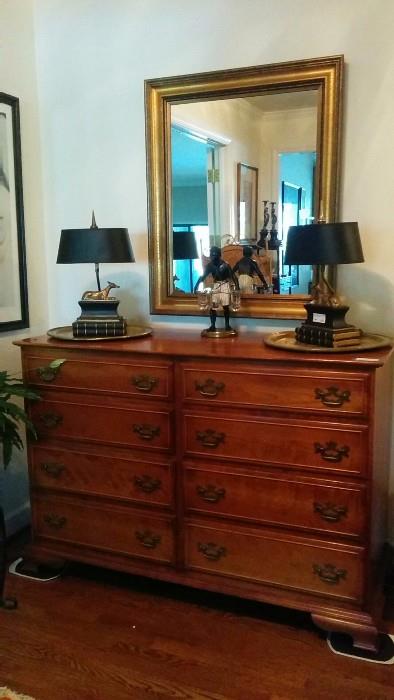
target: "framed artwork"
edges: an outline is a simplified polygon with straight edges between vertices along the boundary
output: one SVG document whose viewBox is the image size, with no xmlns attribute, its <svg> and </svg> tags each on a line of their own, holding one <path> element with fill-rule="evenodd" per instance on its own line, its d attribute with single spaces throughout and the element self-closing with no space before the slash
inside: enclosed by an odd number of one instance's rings
<svg viewBox="0 0 394 700">
<path fill-rule="evenodd" d="M 8 331 L 21 328 L 25 328 L 29 326 L 24 227 L 21 152 L 20 134 L 19 103 L 18 98 L 0 92 L 0 332 Z"/>
<path fill-rule="evenodd" d="M 258 200 L 258 168 L 247 165 L 243 163 L 237 163 L 237 206 L 238 240 L 243 240 L 254 241 L 257 237 L 257 222 Z"/>
</svg>

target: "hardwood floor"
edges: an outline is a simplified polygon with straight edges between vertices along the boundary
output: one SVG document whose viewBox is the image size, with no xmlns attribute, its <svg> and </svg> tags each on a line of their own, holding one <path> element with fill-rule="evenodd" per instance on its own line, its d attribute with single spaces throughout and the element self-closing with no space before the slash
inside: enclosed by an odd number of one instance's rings
<svg viewBox="0 0 394 700">
<path fill-rule="evenodd" d="M 307 698 L 311 700 L 389 700 L 394 699 L 394 666 L 377 665 L 336 656 L 329 651 L 323 634 L 314 627 L 307 615 L 284 609 L 192 590 L 85 566 L 71 565 L 63 577 L 52 582 L 42 583 L 8 575 L 6 592 L 17 597 L 20 606 L 15 612 L 0 611 L 0 684 L 34 696 L 38 700 L 295 700 Z M 387 630 L 394 632 L 393 608 L 388 607 Z"/>
</svg>

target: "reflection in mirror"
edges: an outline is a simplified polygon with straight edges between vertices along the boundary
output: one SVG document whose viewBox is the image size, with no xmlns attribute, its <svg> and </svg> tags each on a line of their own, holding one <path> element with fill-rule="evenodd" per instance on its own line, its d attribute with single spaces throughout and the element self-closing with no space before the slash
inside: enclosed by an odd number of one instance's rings
<svg viewBox="0 0 394 700">
<path fill-rule="evenodd" d="M 245 255 L 244 249 L 247 245 L 252 251 L 247 267 L 245 261 L 240 267 L 244 276 L 246 267 L 260 271 L 243 285 L 241 311 L 242 317 L 301 318 L 305 315 L 304 303 L 308 300 L 311 272 L 309 268 L 285 266 L 283 261 L 288 226 L 295 222 L 335 221 L 337 206 L 340 140 L 343 56 L 333 56 L 284 63 L 153 79 L 145 82 L 151 312 L 158 314 L 200 315 L 196 295 L 191 292 L 208 261 L 210 247 L 215 244 L 221 248 L 223 258 L 234 268 Z M 191 246 L 196 247 L 192 254 L 185 249 Z"/>
<path fill-rule="evenodd" d="M 207 263 L 210 246 L 221 246 L 223 258 L 234 268 L 244 255 L 243 246 L 250 245 L 256 266 L 248 269 L 261 271 L 250 275 L 250 282 L 243 287 L 243 294 L 308 294 L 311 281 L 311 268 L 307 266 L 287 266 L 283 263 L 288 227 L 292 225 L 313 222 L 314 206 L 317 138 L 318 94 L 317 89 L 225 99 L 199 101 L 171 105 L 171 178 L 174 293 L 190 293 Z M 182 236 L 184 240 L 182 256 L 177 251 Z M 187 259 L 187 245 L 195 247 Z"/>
</svg>

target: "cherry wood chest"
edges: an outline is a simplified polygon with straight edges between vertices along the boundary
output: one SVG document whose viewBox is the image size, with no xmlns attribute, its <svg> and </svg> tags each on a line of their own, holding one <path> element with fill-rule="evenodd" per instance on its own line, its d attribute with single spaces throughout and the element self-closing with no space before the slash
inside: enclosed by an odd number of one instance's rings
<svg viewBox="0 0 394 700">
<path fill-rule="evenodd" d="M 40 438 L 29 443 L 33 538 L 29 555 L 39 560 L 58 558 L 76 560 L 193 586 L 310 611 L 316 624 L 325 629 L 349 632 L 359 647 L 374 648 L 382 602 L 390 423 L 390 350 L 336 354 L 289 353 L 266 347 L 260 334 L 245 334 L 235 339 L 204 340 L 194 331 L 158 330 L 150 337 L 126 341 L 62 342 L 44 337 L 20 341 L 25 380 L 39 391 L 42 399 L 28 407 Z M 57 370 L 49 365 L 56 359 L 65 360 Z"/>
</svg>

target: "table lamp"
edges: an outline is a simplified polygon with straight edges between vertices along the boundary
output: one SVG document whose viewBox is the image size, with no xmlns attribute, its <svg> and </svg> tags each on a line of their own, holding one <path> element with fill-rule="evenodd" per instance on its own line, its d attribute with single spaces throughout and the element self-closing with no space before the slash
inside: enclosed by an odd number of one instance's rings
<svg viewBox="0 0 394 700">
<path fill-rule="evenodd" d="M 193 277 L 192 260 L 199 258 L 194 233 L 185 231 L 173 231 L 173 260 L 189 260 L 189 270 L 190 292 L 193 292 Z"/>
<path fill-rule="evenodd" d="M 349 306 L 341 304 L 334 289 L 328 281 L 325 274 L 325 266 L 330 265 L 357 263 L 364 261 L 358 226 L 357 222 L 344 222 L 340 223 L 323 223 L 289 227 L 284 265 L 315 265 L 312 300 L 305 305 L 308 319 L 295 330 L 296 338 L 298 342 L 326 347 L 356 346 L 360 344 L 361 330 L 346 323 L 345 318 Z"/>
<path fill-rule="evenodd" d="M 79 303 L 82 313 L 72 325 L 73 337 L 112 337 L 125 335 L 127 327 L 126 320 L 118 314 L 117 309 L 119 302 L 117 298 L 110 296 L 111 290 L 120 286 L 112 282 L 108 282 L 105 288 L 101 289 L 99 273 L 99 263 L 114 263 L 135 262 L 128 231 L 124 228 L 98 228 L 93 211 L 91 228 L 85 229 L 65 229 L 61 231 L 57 260 L 61 264 L 94 263 L 98 289 L 84 292 Z"/>
</svg>

